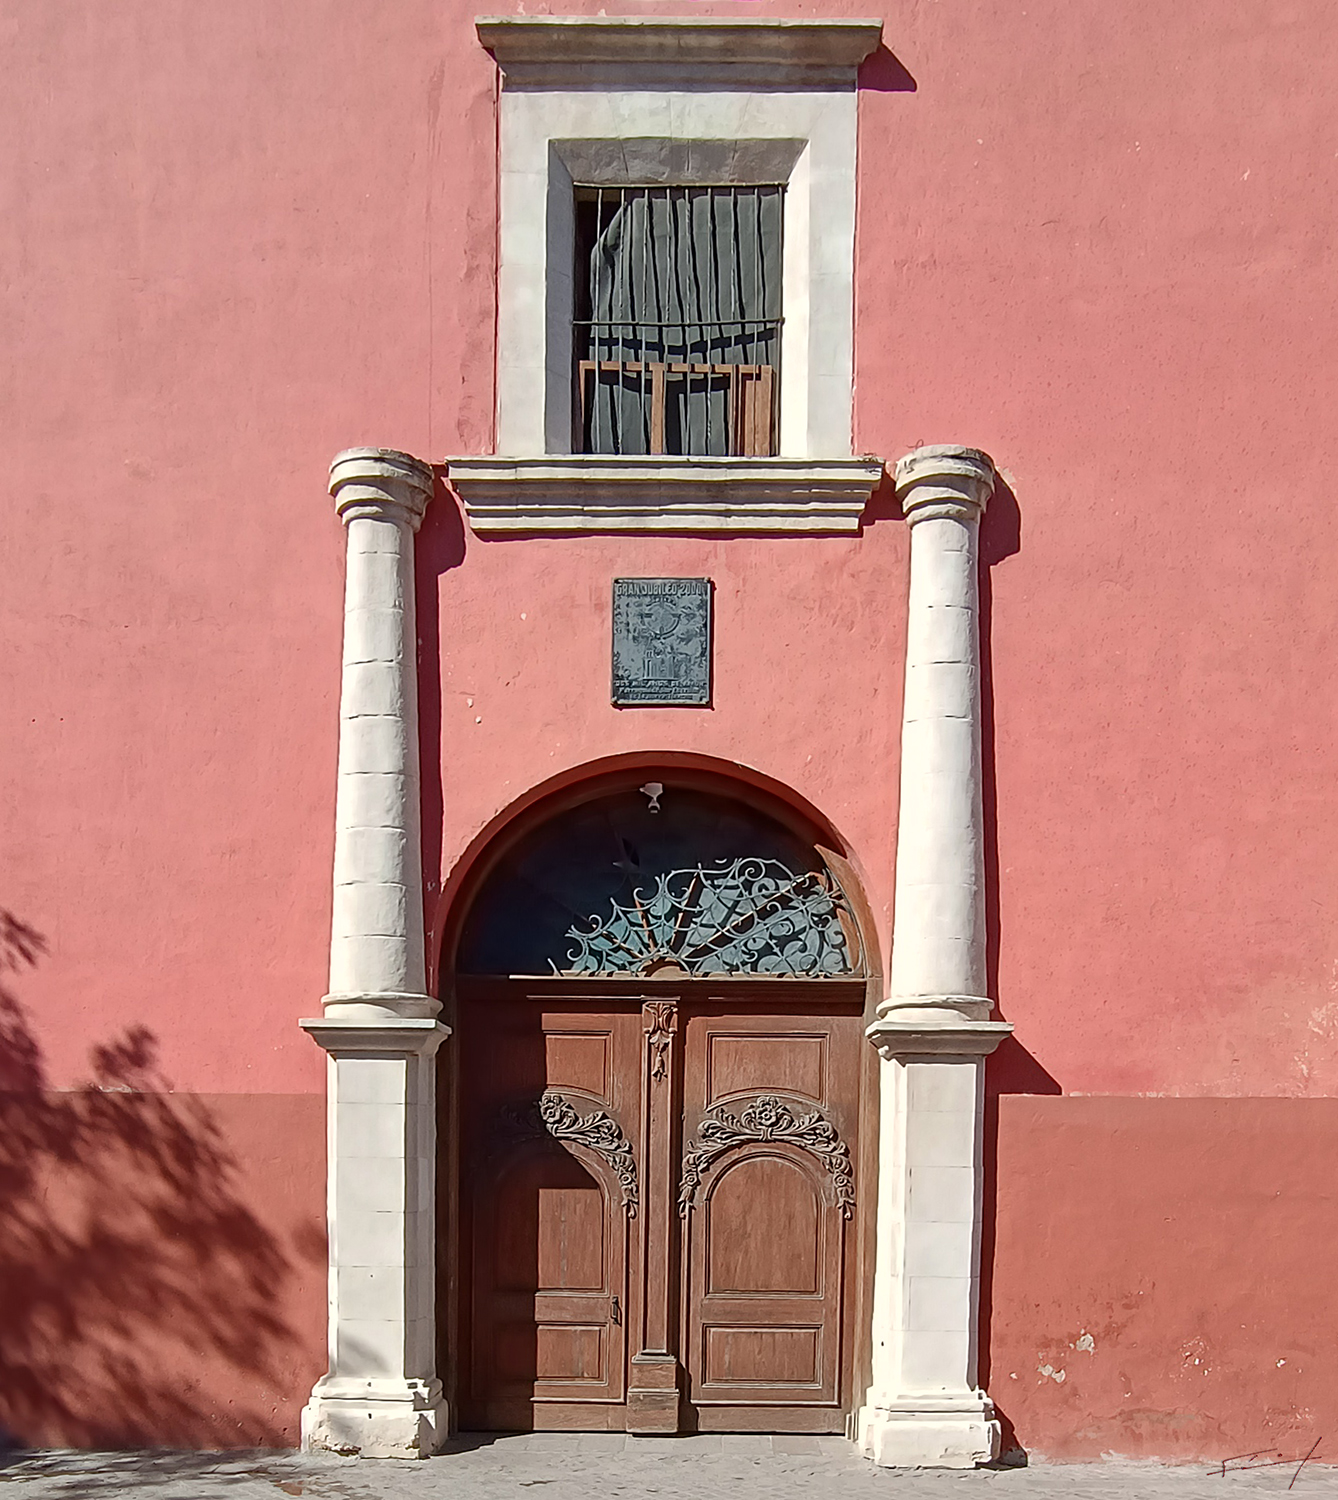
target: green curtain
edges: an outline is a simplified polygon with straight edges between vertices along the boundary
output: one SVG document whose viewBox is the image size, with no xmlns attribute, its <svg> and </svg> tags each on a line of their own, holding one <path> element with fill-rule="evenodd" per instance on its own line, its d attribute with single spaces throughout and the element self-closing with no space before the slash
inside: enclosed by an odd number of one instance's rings
<svg viewBox="0 0 1338 1500">
<path fill-rule="evenodd" d="M 592 324 L 584 358 L 617 361 L 778 366 L 781 306 L 782 187 L 606 188 L 599 198 L 595 239 L 588 268 Z M 670 375 L 666 383 L 665 450 L 672 453 L 725 455 L 729 449 L 726 381 L 719 377 Z M 586 416 L 589 451 L 640 454 L 650 451 L 650 374 L 598 375 Z"/>
</svg>

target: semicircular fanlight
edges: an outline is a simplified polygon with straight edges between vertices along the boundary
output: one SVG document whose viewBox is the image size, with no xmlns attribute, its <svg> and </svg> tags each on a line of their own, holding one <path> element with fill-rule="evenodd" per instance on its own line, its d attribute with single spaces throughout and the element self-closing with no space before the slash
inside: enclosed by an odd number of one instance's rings
<svg viewBox="0 0 1338 1500">
<path fill-rule="evenodd" d="M 503 857 L 481 888 L 463 927 L 457 966 L 462 973 L 533 975 L 749 975 L 837 977 L 864 973 L 863 952 L 846 896 L 814 846 L 774 820 L 731 798 L 669 785 L 653 798 L 634 790 L 616 793 L 562 812 L 535 830 Z"/>
<path fill-rule="evenodd" d="M 799 976 L 832 976 L 852 973 L 842 893 L 826 870 L 795 872 L 776 859 L 742 857 L 726 863 L 673 870 L 633 890 L 627 902 L 611 901 L 608 915 L 592 916 L 589 925 L 573 924 L 565 935 L 573 941 L 562 967 L 553 962 L 553 972 L 587 975 L 629 973 L 643 975 L 660 970 L 676 970 L 692 975 L 747 973 Z"/>
</svg>

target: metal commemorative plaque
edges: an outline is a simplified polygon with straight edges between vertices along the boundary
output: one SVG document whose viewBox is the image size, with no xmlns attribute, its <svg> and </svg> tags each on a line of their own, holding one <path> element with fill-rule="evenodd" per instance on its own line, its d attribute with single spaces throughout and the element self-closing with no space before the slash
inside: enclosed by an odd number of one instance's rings
<svg viewBox="0 0 1338 1500">
<path fill-rule="evenodd" d="M 707 578 L 618 578 L 613 581 L 612 632 L 612 702 L 619 706 L 663 706 L 708 705 L 711 692 L 711 622 L 712 582 Z"/>
</svg>

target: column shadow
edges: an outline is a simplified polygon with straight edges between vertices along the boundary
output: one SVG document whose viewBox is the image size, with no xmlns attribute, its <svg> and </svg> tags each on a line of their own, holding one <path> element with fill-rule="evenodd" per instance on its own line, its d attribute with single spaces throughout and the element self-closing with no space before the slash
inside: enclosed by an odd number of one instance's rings
<svg viewBox="0 0 1338 1500">
<path fill-rule="evenodd" d="M 441 890 L 445 808 L 442 772 L 443 740 L 443 675 L 440 598 L 441 578 L 464 562 L 467 535 L 458 500 L 448 486 L 444 465 L 434 468 L 434 501 L 428 505 L 415 545 L 418 718 L 421 801 L 420 812 L 424 935 L 428 991 L 443 1000 L 442 1020 L 454 1027 L 453 1000 L 438 971 L 440 940 L 436 920 Z M 437 1053 L 437 1124 L 438 1142 L 436 1205 L 438 1272 L 437 1316 L 438 1368 L 449 1410 L 456 1412 L 458 1363 L 451 1354 L 459 1345 L 458 1276 L 456 1262 L 459 1162 L 456 1125 L 457 1047 L 444 1045 Z"/>
<path fill-rule="evenodd" d="M 1021 551 L 1022 520 L 1017 498 L 1010 485 L 1000 476 L 982 522 L 980 538 L 980 632 L 983 825 L 987 932 L 986 958 L 988 993 L 995 998 L 998 1019 L 1006 1019 L 1006 1005 L 999 986 L 999 958 L 1003 936 L 1001 917 L 995 698 L 993 668 L 994 568 Z M 986 1063 L 983 1142 L 979 1381 L 984 1390 L 990 1387 L 994 1264 L 997 1234 L 999 1098 L 1008 1094 L 1060 1095 L 1063 1088 L 1015 1034 L 1004 1041 Z M 1002 1429 L 1002 1465 L 1010 1468 L 1027 1462 L 1008 1414 L 996 1406 Z"/>
<path fill-rule="evenodd" d="M 440 578 L 463 562 L 466 548 L 466 532 L 458 501 L 447 485 L 444 466 L 435 468 L 433 502 L 427 508 L 415 545 L 416 616 L 418 645 L 417 666 L 424 910 L 429 990 L 435 992 L 435 918 L 441 889 L 444 812 L 444 792 L 442 780 L 442 663 L 440 641 Z"/>
</svg>

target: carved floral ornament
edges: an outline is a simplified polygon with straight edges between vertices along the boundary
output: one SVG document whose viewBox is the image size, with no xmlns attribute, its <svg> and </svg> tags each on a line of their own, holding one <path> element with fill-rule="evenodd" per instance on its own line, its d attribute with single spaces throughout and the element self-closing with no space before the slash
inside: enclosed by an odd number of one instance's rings
<svg viewBox="0 0 1338 1500">
<path fill-rule="evenodd" d="M 827 870 L 796 873 L 776 859 L 745 857 L 716 865 L 674 870 L 634 889 L 627 905 L 612 901 L 610 914 L 573 925 L 566 934 L 575 946 L 568 951 L 566 968 L 554 971 L 569 975 L 647 974 L 667 969 L 692 975 L 745 974 L 814 977 L 846 976 L 863 972 L 857 928 L 841 888 Z"/>
<path fill-rule="evenodd" d="M 525 1110 L 510 1112 L 511 1123 L 523 1134 L 544 1134 L 559 1142 L 569 1142 L 587 1147 L 612 1169 L 621 1190 L 622 1204 L 629 1218 L 636 1217 L 639 1201 L 637 1170 L 631 1147 L 616 1120 L 603 1110 L 595 1110 L 583 1117 L 569 1100 L 554 1092 L 545 1092 Z"/>
<path fill-rule="evenodd" d="M 650 1058 L 650 1077 L 658 1082 L 666 1077 L 669 1050 L 678 1026 L 677 1003 L 672 1001 L 650 1001 L 643 1004 L 643 1022 Z"/>
<path fill-rule="evenodd" d="M 747 1103 L 738 1114 L 732 1114 L 720 1104 L 709 1110 L 698 1126 L 696 1140 L 683 1153 L 679 1199 L 679 1214 L 685 1218 L 691 1211 L 705 1171 L 722 1154 L 738 1145 L 775 1142 L 793 1145 L 816 1157 L 828 1171 L 843 1218 L 850 1219 L 855 1203 L 852 1168 L 849 1150 L 832 1124 L 817 1110 L 799 1114 L 778 1097 L 764 1094 Z"/>
</svg>

